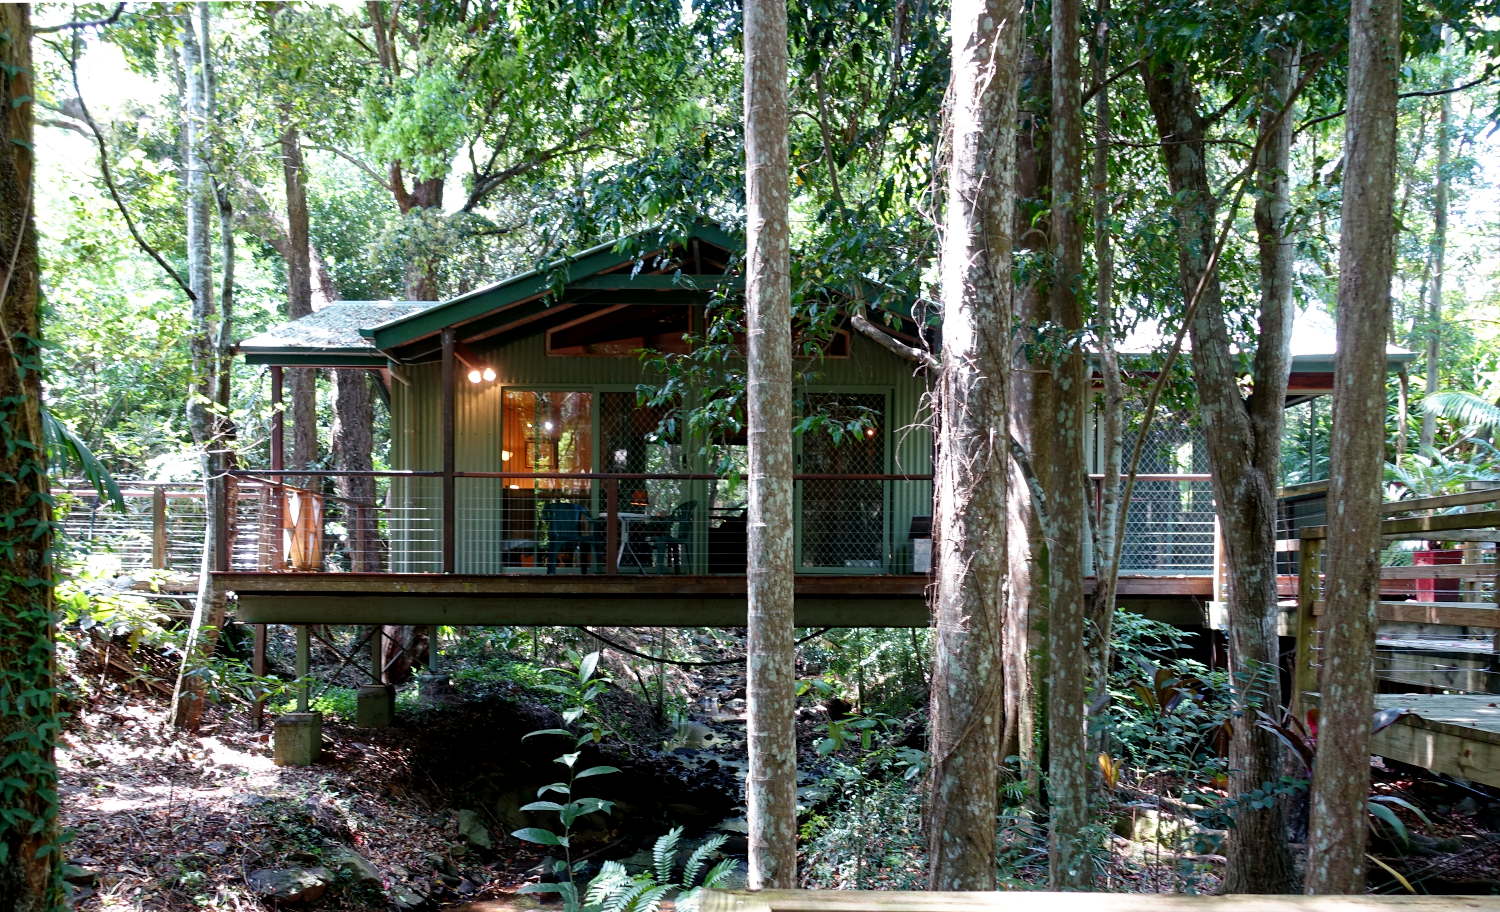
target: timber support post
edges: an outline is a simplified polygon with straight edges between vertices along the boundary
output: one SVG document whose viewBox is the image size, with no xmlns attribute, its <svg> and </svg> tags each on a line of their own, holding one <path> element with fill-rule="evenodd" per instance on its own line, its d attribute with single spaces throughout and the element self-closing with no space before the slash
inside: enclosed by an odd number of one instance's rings
<svg viewBox="0 0 1500 912">
<path fill-rule="evenodd" d="M 273 762 L 279 766 L 306 766 L 316 763 L 320 752 L 322 713 L 310 711 L 310 633 L 306 624 L 298 624 L 296 628 L 297 711 L 280 715 L 275 722 L 273 741 Z"/>
<path fill-rule="evenodd" d="M 167 502 L 165 486 L 159 485 L 152 488 L 152 569 L 163 570 L 168 568 L 170 553 L 167 522 Z"/>
<path fill-rule="evenodd" d="M 1324 542 L 1322 537 L 1311 537 L 1309 533 L 1321 530 L 1307 529 L 1299 542 L 1297 611 L 1295 632 L 1296 648 L 1289 705 L 1294 716 L 1300 719 L 1304 718 L 1307 707 L 1307 694 L 1316 690 L 1318 679 L 1316 657 L 1317 621 L 1315 612 L 1321 589 L 1321 559 Z"/>
</svg>

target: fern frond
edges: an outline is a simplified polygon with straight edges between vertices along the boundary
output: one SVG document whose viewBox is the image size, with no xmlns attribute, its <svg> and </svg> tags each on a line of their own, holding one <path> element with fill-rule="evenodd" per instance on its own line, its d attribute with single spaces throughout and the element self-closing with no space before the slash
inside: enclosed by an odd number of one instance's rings
<svg viewBox="0 0 1500 912">
<path fill-rule="evenodd" d="M 662 899 L 676 887 L 670 884 L 659 884 L 649 887 L 641 892 L 625 907 L 624 912 L 657 912 L 660 908 Z"/>
<path fill-rule="evenodd" d="M 653 858 L 657 883 L 669 884 L 673 882 L 672 874 L 676 862 L 677 846 L 683 832 L 682 827 L 675 827 L 666 834 L 658 838 L 653 849 Z"/>
<path fill-rule="evenodd" d="M 1457 422 L 1467 427 L 1500 427 L 1500 406 L 1468 391 L 1443 391 L 1426 396 L 1421 403 L 1422 411 Z"/>
<path fill-rule="evenodd" d="M 717 889 L 725 885 L 731 876 L 738 871 L 738 862 L 733 859 L 724 859 L 714 866 L 704 878 L 703 887 L 709 889 Z"/>
<path fill-rule="evenodd" d="M 713 856 L 727 841 L 727 836 L 723 834 L 717 834 L 706 839 L 700 843 L 690 856 L 684 868 L 681 883 L 683 887 L 691 887 L 695 885 L 696 878 L 709 858 Z"/>
<path fill-rule="evenodd" d="M 599 872 L 587 886 L 586 902 L 592 906 L 603 902 L 618 891 L 631 879 L 623 864 L 617 861 L 607 861 L 602 864 Z"/>
<path fill-rule="evenodd" d="M 699 912 L 704 887 L 693 887 L 682 892 L 674 899 L 674 905 L 678 912 Z"/>
</svg>

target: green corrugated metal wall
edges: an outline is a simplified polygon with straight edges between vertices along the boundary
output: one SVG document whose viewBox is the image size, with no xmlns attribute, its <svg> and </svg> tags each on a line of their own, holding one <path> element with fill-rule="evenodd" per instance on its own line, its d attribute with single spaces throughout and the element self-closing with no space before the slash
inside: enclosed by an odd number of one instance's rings
<svg viewBox="0 0 1500 912">
<path fill-rule="evenodd" d="M 456 468 L 460 471 L 501 471 L 500 400 L 504 386 L 633 389 L 643 376 L 640 361 L 630 357 L 547 357 L 541 333 L 497 348 L 475 350 L 475 354 L 499 374 L 495 382 L 474 385 L 459 377 L 456 402 Z M 931 436 L 927 427 L 918 425 L 918 408 L 926 388 L 910 364 L 860 336 L 852 337 L 850 358 L 825 358 L 810 389 L 887 393 L 890 408 L 887 425 L 888 472 L 924 474 L 931 471 Z M 436 364 L 398 367 L 391 391 L 392 469 L 440 470 L 442 461 L 440 367 Z M 399 571 L 435 571 L 437 567 L 440 485 L 436 479 L 412 479 L 392 484 L 392 568 Z M 484 509 L 484 503 L 498 503 L 498 479 L 459 479 L 457 483 L 458 521 L 456 568 L 463 573 L 497 572 L 500 552 L 498 512 Z M 931 514 L 931 488 L 929 483 L 894 483 L 888 525 L 896 571 L 908 571 L 910 558 L 907 536 L 912 516 Z"/>
</svg>

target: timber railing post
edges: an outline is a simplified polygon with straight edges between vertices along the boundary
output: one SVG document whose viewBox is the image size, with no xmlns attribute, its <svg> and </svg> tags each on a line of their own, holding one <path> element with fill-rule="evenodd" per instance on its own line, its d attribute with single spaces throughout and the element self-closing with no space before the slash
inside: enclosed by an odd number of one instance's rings
<svg viewBox="0 0 1500 912">
<path fill-rule="evenodd" d="M 1321 593 L 1320 563 L 1324 542 L 1323 537 L 1307 537 L 1311 529 L 1306 529 L 1299 543 L 1299 564 L 1296 627 L 1296 652 L 1292 679 L 1291 710 L 1298 719 L 1304 718 L 1307 707 L 1306 695 L 1316 689 L 1318 677 L 1315 663 L 1317 630 L 1316 605 Z"/>
<path fill-rule="evenodd" d="M 619 479 L 609 478 L 604 482 L 605 498 L 605 558 L 604 567 L 607 574 L 618 574 L 618 567 L 620 530 L 619 521 Z"/>
<path fill-rule="evenodd" d="M 152 568 L 160 570 L 167 569 L 169 560 L 169 542 L 167 530 L 167 502 L 165 486 L 157 485 L 152 490 Z"/>
<path fill-rule="evenodd" d="M 442 505 L 441 572 L 447 574 L 455 573 L 455 465 L 456 461 L 455 442 L 455 365 L 456 331 L 450 327 L 443 330 L 441 364 L 442 400 Z"/>
</svg>

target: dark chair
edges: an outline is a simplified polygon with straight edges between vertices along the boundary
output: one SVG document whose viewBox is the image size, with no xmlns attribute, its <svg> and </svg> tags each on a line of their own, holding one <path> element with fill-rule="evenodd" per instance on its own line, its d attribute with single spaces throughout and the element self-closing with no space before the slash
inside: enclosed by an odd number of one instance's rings
<svg viewBox="0 0 1500 912">
<path fill-rule="evenodd" d="M 589 565 L 584 563 L 584 556 L 587 551 L 589 564 L 593 563 L 599 551 L 599 534 L 590 530 L 590 515 L 587 509 L 574 501 L 550 501 L 542 507 L 541 518 L 547 529 L 547 574 L 555 573 L 559 558 L 564 554 L 575 554 L 580 570 L 587 571 Z"/>
<path fill-rule="evenodd" d="M 652 543 L 654 567 L 676 573 L 687 563 L 697 505 L 694 499 L 680 504 L 671 511 L 662 529 L 647 536 Z"/>
</svg>

